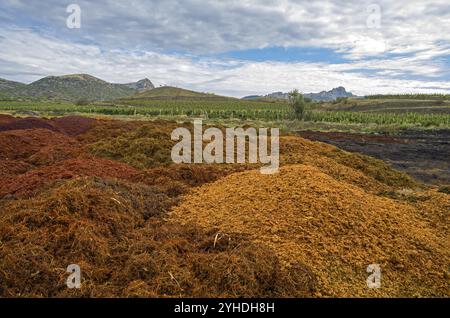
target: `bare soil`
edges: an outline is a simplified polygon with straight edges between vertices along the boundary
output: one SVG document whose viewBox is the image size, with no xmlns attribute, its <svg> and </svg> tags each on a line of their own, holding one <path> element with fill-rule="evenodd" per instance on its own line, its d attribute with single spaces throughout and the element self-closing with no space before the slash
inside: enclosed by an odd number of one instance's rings
<svg viewBox="0 0 450 318">
<path fill-rule="evenodd" d="M 450 130 L 426 131 L 420 131 L 406 130 L 395 136 L 389 135 L 374 135 L 332 132 L 302 131 L 297 133 L 302 137 L 310 140 L 323 142 L 334 145 L 340 148 L 348 151 L 362 153 L 386 161 L 394 168 L 409 174 L 418 180 L 430 184 L 450 184 Z"/>
</svg>

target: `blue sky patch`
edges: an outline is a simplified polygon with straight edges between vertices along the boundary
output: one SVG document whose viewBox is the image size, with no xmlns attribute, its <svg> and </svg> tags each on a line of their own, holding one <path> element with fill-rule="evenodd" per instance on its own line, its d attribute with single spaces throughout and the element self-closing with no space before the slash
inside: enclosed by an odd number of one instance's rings
<svg viewBox="0 0 450 318">
<path fill-rule="evenodd" d="M 285 47 L 273 46 L 275 47 L 270 47 L 258 49 L 252 49 L 236 51 L 232 51 L 216 55 L 219 58 L 223 58 L 243 60 L 259 62 L 271 61 L 284 62 L 324 62 L 332 64 L 339 63 L 343 63 L 347 62 L 342 53 L 335 52 L 334 50 L 326 48 L 310 47 Z"/>
</svg>

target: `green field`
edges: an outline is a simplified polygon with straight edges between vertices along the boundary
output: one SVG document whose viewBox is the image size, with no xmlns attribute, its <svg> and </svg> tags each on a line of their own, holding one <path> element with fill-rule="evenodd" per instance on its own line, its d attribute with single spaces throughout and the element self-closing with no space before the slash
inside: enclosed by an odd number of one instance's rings
<svg viewBox="0 0 450 318">
<path fill-rule="evenodd" d="M 369 99 L 346 99 L 342 101 L 333 103 L 327 103 L 322 105 L 323 110 L 340 111 L 365 112 L 376 113 L 412 113 L 435 114 L 450 114 L 450 100 L 436 100 L 431 98 L 422 100 L 418 99 L 406 99 L 402 98 L 396 99 L 391 98 L 375 99 L 367 98 Z"/>
<path fill-rule="evenodd" d="M 397 99 L 416 100 L 450 100 L 450 95 L 448 94 L 388 94 L 386 95 L 370 95 L 365 97 L 365 99 Z"/>
<path fill-rule="evenodd" d="M 26 115 L 33 112 L 46 116 L 60 116 L 68 114 L 81 114 L 129 117 L 138 119 L 143 117 L 183 119 L 199 117 L 212 121 L 227 121 L 238 122 L 259 121 L 299 129 L 303 127 L 318 127 L 342 130 L 392 130 L 404 128 L 431 129 L 450 129 L 450 106 L 445 102 L 430 100 L 422 101 L 418 100 L 366 99 L 352 99 L 335 103 L 313 103 L 309 105 L 307 110 L 301 120 L 295 119 L 288 103 L 284 101 L 277 101 L 267 102 L 232 99 L 211 100 L 207 98 L 197 100 L 189 99 L 137 99 L 119 100 L 112 102 L 98 102 L 87 105 L 78 105 L 68 102 L 0 101 L 0 111 L 4 113 L 14 113 L 18 115 Z M 394 112 L 392 109 L 402 109 Z"/>
</svg>

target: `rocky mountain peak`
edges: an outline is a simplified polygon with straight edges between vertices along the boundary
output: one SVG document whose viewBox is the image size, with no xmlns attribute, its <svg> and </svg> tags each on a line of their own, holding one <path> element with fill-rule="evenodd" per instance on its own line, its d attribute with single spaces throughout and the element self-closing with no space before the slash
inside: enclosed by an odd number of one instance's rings
<svg viewBox="0 0 450 318">
<path fill-rule="evenodd" d="M 351 93 L 352 92 L 347 92 L 343 86 L 339 86 L 328 91 L 322 91 L 318 93 L 312 93 L 304 94 L 304 97 L 309 98 L 315 101 L 331 101 L 335 100 L 340 97 L 352 97 L 356 96 Z M 246 97 L 246 99 L 253 99 L 262 97 L 278 99 L 289 99 L 289 93 L 276 92 L 263 96 L 256 96 L 258 95 Z"/>
<path fill-rule="evenodd" d="M 155 88 L 155 87 L 151 81 L 147 78 L 145 78 L 143 79 L 133 83 L 123 84 L 130 88 L 137 89 L 135 90 L 141 91 L 150 90 Z"/>
</svg>

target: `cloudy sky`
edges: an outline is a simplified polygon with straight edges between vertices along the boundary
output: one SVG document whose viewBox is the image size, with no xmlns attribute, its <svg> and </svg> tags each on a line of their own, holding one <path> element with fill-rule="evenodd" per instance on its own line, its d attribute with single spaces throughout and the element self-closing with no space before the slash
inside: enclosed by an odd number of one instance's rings
<svg viewBox="0 0 450 318">
<path fill-rule="evenodd" d="M 147 77 L 157 85 L 170 85 L 239 97 L 252 94 L 263 94 L 297 88 L 304 92 L 316 92 L 342 86 L 359 95 L 381 93 L 408 92 L 450 92 L 450 4 L 448 0 L 343 1 L 281 0 L 112 0 L 78 1 L 44 0 L 0 0 L 0 77 L 29 83 L 44 76 L 77 73 L 88 73 L 108 81 L 121 83 L 134 81 Z M 74 28 L 74 11 L 67 10 L 72 3 L 80 8 L 80 28 Z"/>
</svg>

